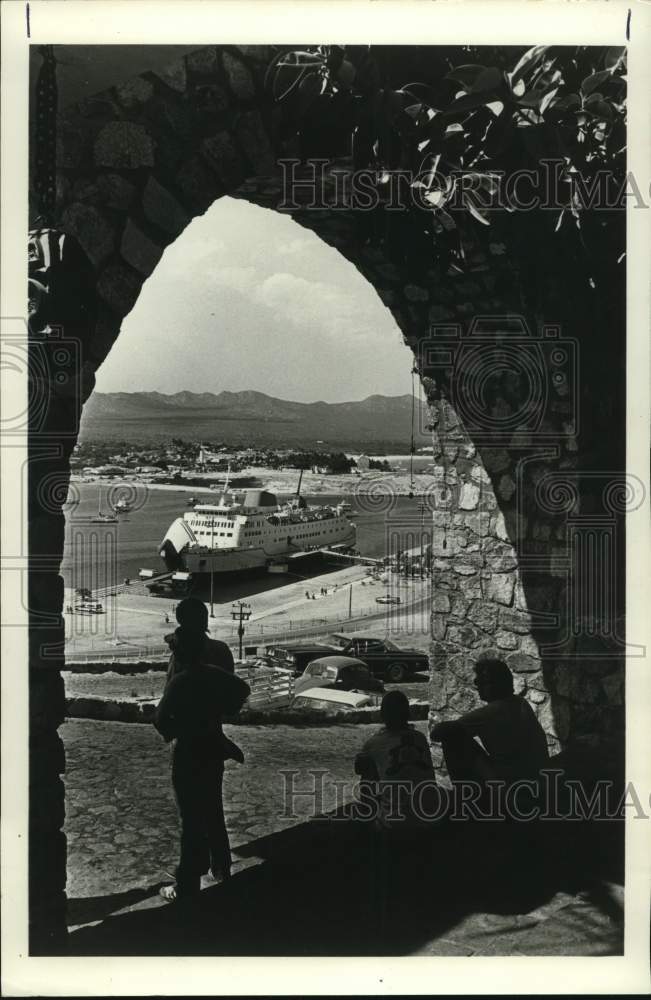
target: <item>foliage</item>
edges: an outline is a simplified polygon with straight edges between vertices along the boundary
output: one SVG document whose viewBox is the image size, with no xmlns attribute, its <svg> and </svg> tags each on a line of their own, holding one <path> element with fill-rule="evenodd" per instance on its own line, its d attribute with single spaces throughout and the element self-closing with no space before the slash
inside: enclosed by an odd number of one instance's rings
<svg viewBox="0 0 651 1000">
<path fill-rule="evenodd" d="M 517 196 L 548 201 L 549 177 L 554 174 L 553 204 L 547 215 L 554 232 L 572 226 L 582 242 L 596 205 L 590 203 L 590 191 L 621 206 L 626 183 L 626 54 L 623 48 L 538 46 L 525 50 L 468 47 L 441 50 L 416 47 L 412 60 L 419 78 L 396 80 L 396 49 L 368 46 L 321 46 L 310 49 L 279 52 L 267 73 L 267 86 L 281 111 L 284 130 L 300 136 L 302 157 L 350 155 L 354 169 L 372 169 L 380 202 L 387 201 L 397 171 L 406 171 L 410 206 L 422 216 L 419 225 L 431 253 L 459 271 L 464 269 L 464 226 L 490 226 L 495 211 L 520 208 Z M 600 240 L 617 261 L 624 255 L 621 219 L 603 219 L 589 238 Z M 519 190 L 508 191 L 509 178 L 523 169 L 533 172 Z M 402 63 L 397 74 L 410 71 Z M 550 159 L 557 163 L 550 175 Z"/>
<path fill-rule="evenodd" d="M 287 467 L 307 470 L 315 466 L 325 469 L 328 474 L 347 474 L 355 464 L 354 460 L 348 457 L 343 453 L 328 453 L 316 451 L 291 452 L 282 462 Z"/>
</svg>

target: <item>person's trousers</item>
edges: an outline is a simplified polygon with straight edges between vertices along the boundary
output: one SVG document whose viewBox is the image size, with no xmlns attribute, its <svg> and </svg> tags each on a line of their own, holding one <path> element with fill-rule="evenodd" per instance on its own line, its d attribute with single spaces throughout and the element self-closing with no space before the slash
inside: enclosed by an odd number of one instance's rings
<svg viewBox="0 0 651 1000">
<path fill-rule="evenodd" d="M 231 859 L 230 848 L 223 807 L 223 786 L 224 762 L 219 759 L 206 759 L 177 752 L 174 756 L 172 768 L 172 779 L 181 821 L 181 844 L 180 859 L 176 872 L 178 895 L 187 895 L 199 891 L 201 876 L 210 869 L 215 877 L 230 874 Z"/>
</svg>

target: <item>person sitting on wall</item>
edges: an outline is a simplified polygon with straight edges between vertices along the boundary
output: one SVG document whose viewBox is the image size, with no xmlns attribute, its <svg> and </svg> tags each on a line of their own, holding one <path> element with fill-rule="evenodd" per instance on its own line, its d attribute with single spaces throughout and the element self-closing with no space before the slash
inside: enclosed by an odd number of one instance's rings
<svg viewBox="0 0 651 1000">
<path fill-rule="evenodd" d="M 430 731 L 430 740 L 441 743 L 448 772 L 453 782 L 474 782 L 484 785 L 488 781 L 502 781 L 508 784 L 521 780 L 536 780 L 549 759 L 545 734 L 530 705 L 522 696 L 514 694 L 513 675 L 505 662 L 498 659 L 478 660 L 475 666 L 475 686 L 484 706 L 466 713 L 456 720 L 437 724 Z"/>
<path fill-rule="evenodd" d="M 222 718 L 238 712 L 250 692 L 248 685 L 234 674 L 233 658 L 228 647 L 207 637 L 208 617 L 205 604 L 190 597 L 177 606 L 179 626 L 169 644 L 172 652 L 165 691 L 158 706 L 154 725 L 167 742 L 174 741 L 172 779 L 182 825 L 180 861 L 176 873 L 176 886 L 166 886 L 160 891 L 166 900 L 172 901 L 197 894 L 202 876 L 210 869 L 215 878 L 229 877 L 231 864 L 230 849 L 223 808 L 222 791 L 225 760 L 231 758 L 244 762 L 242 751 L 222 733 Z"/>
<path fill-rule="evenodd" d="M 409 701 L 401 690 L 393 690 L 384 695 L 381 706 L 382 729 L 366 741 L 355 759 L 354 769 L 361 779 L 362 802 L 375 804 L 374 817 L 382 829 L 391 829 L 420 827 L 422 822 L 440 814 L 440 800 L 430 750 L 426 736 L 409 723 Z"/>
</svg>

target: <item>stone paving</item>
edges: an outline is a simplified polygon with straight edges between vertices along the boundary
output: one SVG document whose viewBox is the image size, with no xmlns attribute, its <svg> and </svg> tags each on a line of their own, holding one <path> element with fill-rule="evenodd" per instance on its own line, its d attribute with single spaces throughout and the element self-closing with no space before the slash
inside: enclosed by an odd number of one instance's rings
<svg viewBox="0 0 651 1000">
<path fill-rule="evenodd" d="M 484 828 L 478 844 L 470 827 L 437 834 L 424 861 L 414 853 L 397 902 L 390 910 L 391 927 L 376 928 L 384 907 L 377 900 L 378 870 L 391 871 L 368 850 L 368 830 L 325 821 L 307 822 L 315 804 L 315 794 L 294 798 L 294 816 L 284 816 L 282 768 L 298 770 L 294 788 L 305 791 L 312 783 L 308 771 L 327 771 L 317 810 L 333 810 L 351 795 L 336 798 L 334 782 L 352 781 L 352 757 L 373 727 L 356 725 L 315 729 L 284 726 L 234 727 L 229 731 L 246 752 L 245 766 L 227 763 L 224 804 L 235 857 L 235 879 L 201 893 L 200 917 L 187 954 L 296 954 L 545 955 L 602 955 L 622 953 L 623 895 L 618 865 L 604 860 L 613 851 L 612 830 L 599 831 L 599 841 L 586 840 L 581 831 L 545 830 L 543 843 L 529 830 L 514 832 L 521 840 L 511 843 L 513 832 Z M 67 806 L 69 920 L 73 954 L 181 954 L 175 915 L 158 899 L 157 890 L 177 861 L 178 825 L 169 774 L 169 750 L 151 727 L 77 720 L 63 726 L 68 762 L 66 778 Z"/>
</svg>

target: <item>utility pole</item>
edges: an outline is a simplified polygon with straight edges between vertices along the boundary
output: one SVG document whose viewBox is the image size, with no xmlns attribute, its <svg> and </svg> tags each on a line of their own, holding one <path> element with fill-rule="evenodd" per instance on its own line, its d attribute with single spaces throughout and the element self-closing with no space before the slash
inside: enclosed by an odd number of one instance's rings
<svg viewBox="0 0 651 1000">
<path fill-rule="evenodd" d="M 349 619 L 352 618 L 352 592 L 353 594 L 352 587 L 352 583 L 350 584 L 349 593 L 349 602 L 348 615 Z"/>
<path fill-rule="evenodd" d="M 252 613 L 250 604 L 240 601 L 232 605 L 231 615 L 233 620 L 239 622 L 238 628 L 239 650 L 239 659 L 241 662 L 243 653 L 244 621 L 248 621 Z"/>
<path fill-rule="evenodd" d="M 214 541 L 214 514 L 211 520 L 211 550 L 210 573 L 210 617 L 214 619 Z"/>
</svg>

